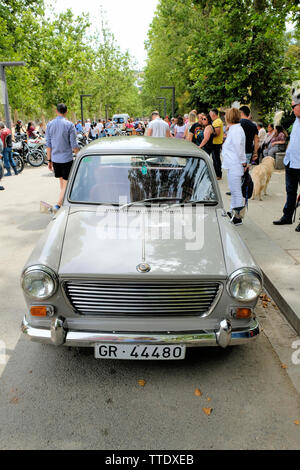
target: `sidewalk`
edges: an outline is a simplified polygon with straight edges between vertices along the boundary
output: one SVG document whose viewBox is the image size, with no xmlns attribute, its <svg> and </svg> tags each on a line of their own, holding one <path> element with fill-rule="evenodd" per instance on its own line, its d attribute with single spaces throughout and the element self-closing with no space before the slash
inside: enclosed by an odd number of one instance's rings
<svg viewBox="0 0 300 470">
<path fill-rule="evenodd" d="M 279 226 L 272 225 L 273 220 L 278 220 L 282 215 L 282 210 L 286 200 L 285 185 L 285 170 L 275 170 L 268 187 L 268 195 L 263 197 L 263 201 L 249 200 L 249 208 L 246 214 L 243 225 L 236 228 L 264 273 L 266 289 L 297 333 L 300 334 L 300 298 L 299 294 L 300 266 L 300 233 L 295 232 L 300 214 L 300 209 L 297 213 L 296 221 L 293 225 Z M 230 197 L 225 194 L 228 190 L 227 181 L 227 172 L 223 171 L 223 178 L 219 183 L 225 208 L 229 210 Z"/>
</svg>

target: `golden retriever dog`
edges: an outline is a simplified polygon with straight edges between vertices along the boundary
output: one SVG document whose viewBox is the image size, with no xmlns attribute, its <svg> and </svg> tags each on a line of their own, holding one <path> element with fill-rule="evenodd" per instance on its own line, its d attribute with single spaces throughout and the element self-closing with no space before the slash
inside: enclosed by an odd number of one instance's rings
<svg viewBox="0 0 300 470">
<path fill-rule="evenodd" d="M 254 186 L 252 199 L 257 199 L 261 201 L 262 199 L 262 191 L 266 196 L 266 190 L 271 177 L 274 170 L 275 164 L 275 160 L 272 156 L 268 156 L 263 158 L 262 162 L 258 165 L 253 168 L 251 175 L 253 182 Z"/>
</svg>

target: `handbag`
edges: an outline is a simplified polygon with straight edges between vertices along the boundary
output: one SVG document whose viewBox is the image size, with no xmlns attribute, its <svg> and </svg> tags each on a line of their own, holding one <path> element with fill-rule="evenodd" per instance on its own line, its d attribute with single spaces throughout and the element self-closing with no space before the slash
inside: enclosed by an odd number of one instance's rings
<svg viewBox="0 0 300 470">
<path fill-rule="evenodd" d="M 242 186 L 242 194 L 246 201 L 246 205 L 248 206 L 248 200 L 252 197 L 254 186 L 253 181 L 249 172 L 249 169 L 247 169 L 242 177 L 242 182 L 241 180 Z"/>
</svg>

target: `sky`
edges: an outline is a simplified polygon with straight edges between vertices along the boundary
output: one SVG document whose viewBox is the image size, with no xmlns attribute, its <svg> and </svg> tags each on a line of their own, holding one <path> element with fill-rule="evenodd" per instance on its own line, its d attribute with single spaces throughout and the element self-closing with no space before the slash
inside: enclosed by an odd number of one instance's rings
<svg viewBox="0 0 300 470">
<path fill-rule="evenodd" d="M 100 7 L 106 12 L 106 20 L 108 28 L 114 35 L 117 43 L 124 53 L 128 48 L 130 55 L 136 59 L 137 64 L 137 69 L 142 69 L 145 65 L 147 55 L 144 49 L 144 42 L 147 38 L 147 34 L 149 26 L 152 21 L 159 0 L 141 0 L 138 2 L 134 2 L 123 0 L 114 0 L 110 1 L 100 0 L 87 0 L 86 3 L 82 0 L 56 0 L 52 1 L 48 0 L 46 3 L 54 9 L 57 14 L 69 8 L 73 11 L 76 16 L 85 13 L 89 13 L 93 28 L 100 24 Z"/>
</svg>

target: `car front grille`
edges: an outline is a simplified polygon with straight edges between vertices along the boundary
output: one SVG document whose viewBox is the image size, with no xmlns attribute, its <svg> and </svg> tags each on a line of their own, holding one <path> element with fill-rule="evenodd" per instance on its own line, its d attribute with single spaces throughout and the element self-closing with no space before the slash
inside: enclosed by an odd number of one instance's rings
<svg viewBox="0 0 300 470">
<path fill-rule="evenodd" d="M 192 315 L 197 316 L 207 314 L 219 297 L 223 285 L 217 282 L 183 281 L 169 281 L 155 280 L 143 281 L 103 280 L 89 281 L 71 280 L 64 282 L 64 288 L 67 296 L 74 309 L 79 313 L 83 315 L 155 315 L 173 316 Z"/>
</svg>

